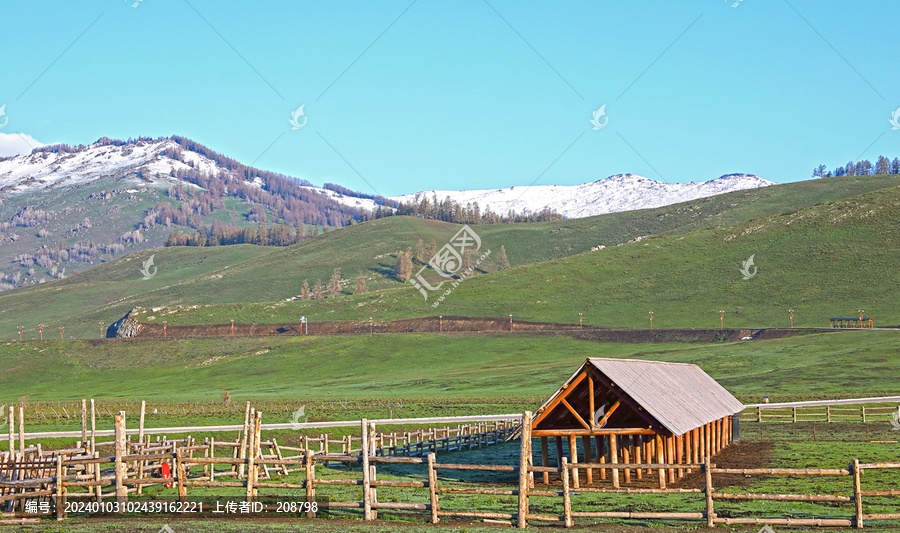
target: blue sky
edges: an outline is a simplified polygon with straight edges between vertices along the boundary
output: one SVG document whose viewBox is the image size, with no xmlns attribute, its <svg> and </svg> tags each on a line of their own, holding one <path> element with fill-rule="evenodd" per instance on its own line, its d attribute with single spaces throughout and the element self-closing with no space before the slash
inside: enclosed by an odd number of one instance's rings
<svg viewBox="0 0 900 533">
<path fill-rule="evenodd" d="M 533 184 L 577 184 L 629 172 L 668 182 L 712 179 L 726 173 L 745 172 L 778 182 L 808 179 L 815 164 L 842 165 L 850 159 L 900 156 L 900 135 L 888 121 L 900 104 L 897 33 L 900 5 L 893 2 L 764 1 L 632 2 L 518 2 L 502 0 L 262 3 L 196 0 L 131 0 L 98 2 L 19 2 L 4 11 L 4 44 L 0 105 L 6 105 L 0 135 L 25 134 L 43 143 L 88 144 L 103 136 L 116 138 L 183 135 L 245 163 L 322 183 L 329 180 L 363 192 L 393 195 L 429 189 L 495 188 Z M 288 119 L 303 104 L 305 126 L 294 131 Z M 594 131 L 589 119 L 605 104 L 605 127 Z"/>
</svg>

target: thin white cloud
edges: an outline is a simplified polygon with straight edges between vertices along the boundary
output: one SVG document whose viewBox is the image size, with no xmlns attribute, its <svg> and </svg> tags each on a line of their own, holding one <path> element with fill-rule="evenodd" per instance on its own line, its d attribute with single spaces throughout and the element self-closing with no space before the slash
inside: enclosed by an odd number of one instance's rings
<svg viewBox="0 0 900 533">
<path fill-rule="evenodd" d="M 0 133 L 0 157 L 8 157 L 23 154 L 29 154 L 33 149 L 46 145 L 38 141 L 29 135 L 22 133 Z"/>
</svg>

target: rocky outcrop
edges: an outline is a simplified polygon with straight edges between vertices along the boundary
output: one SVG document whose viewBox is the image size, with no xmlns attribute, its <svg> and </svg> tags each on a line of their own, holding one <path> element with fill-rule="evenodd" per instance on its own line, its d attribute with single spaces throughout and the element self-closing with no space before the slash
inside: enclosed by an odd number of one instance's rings
<svg viewBox="0 0 900 533">
<path fill-rule="evenodd" d="M 107 337 L 124 338 L 129 338 L 138 336 L 138 335 L 145 325 L 130 317 L 132 310 L 119 320 L 108 327 L 107 332 Z"/>
</svg>

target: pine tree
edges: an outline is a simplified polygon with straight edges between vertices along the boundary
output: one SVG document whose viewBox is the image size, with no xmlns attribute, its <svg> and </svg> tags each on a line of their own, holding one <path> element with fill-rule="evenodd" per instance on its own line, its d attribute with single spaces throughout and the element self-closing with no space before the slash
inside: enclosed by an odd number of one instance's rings
<svg viewBox="0 0 900 533">
<path fill-rule="evenodd" d="M 874 173 L 877 175 L 886 175 L 891 173 L 890 168 L 891 164 L 889 159 L 883 155 L 878 157 L 877 161 L 876 161 Z"/>
<path fill-rule="evenodd" d="M 506 252 L 505 246 L 501 245 L 500 251 L 498 255 L 498 265 L 500 270 L 505 270 L 511 267 L 510 266 Z"/>
<path fill-rule="evenodd" d="M 332 296 L 332 297 L 336 297 L 340 292 L 341 288 L 340 284 L 341 278 L 341 273 L 339 268 L 335 268 L 331 277 L 328 285 L 328 289 Z"/>
<path fill-rule="evenodd" d="M 814 170 L 812 174 L 813 179 L 814 178 L 821 178 L 825 176 L 826 168 L 827 167 L 823 164 L 819 164 Z"/>
<path fill-rule="evenodd" d="M 302 285 L 301 290 L 300 296 L 301 300 L 311 300 L 311 294 L 309 284 L 307 280 L 304 280 Z"/>
<path fill-rule="evenodd" d="M 368 288 L 364 274 L 361 271 L 356 278 L 356 289 L 354 294 L 363 294 L 368 292 Z"/>
</svg>

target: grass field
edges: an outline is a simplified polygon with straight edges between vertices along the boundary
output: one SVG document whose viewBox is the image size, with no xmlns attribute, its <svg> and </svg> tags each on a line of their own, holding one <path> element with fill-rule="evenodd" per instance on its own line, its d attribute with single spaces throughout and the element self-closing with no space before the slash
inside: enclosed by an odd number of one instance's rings
<svg viewBox="0 0 900 533">
<path fill-rule="evenodd" d="M 220 402 L 222 390 L 229 390 L 235 402 L 246 400 L 384 400 L 402 398 L 527 398 L 520 410 L 542 401 L 562 383 L 586 357 L 618 357 L 696 363 L 740 399 L 752 404 L 766 394 L 772 401 L 896 394 L 900 378 L 897 347 L 900 331 L 830 332 L 747 342 L 704 344 L 602 344 L 561 337 L 498 336 L 457 336 L 434 334 L 375 335 L 369 336 L 103 341 L 98 340 L 9 343 L 0 346 L 0 375 L 4 382 L 0 401 L 9 403 L 26 394 L 31 402 L 84 398 L 195 402 Z"/>
</svg>

